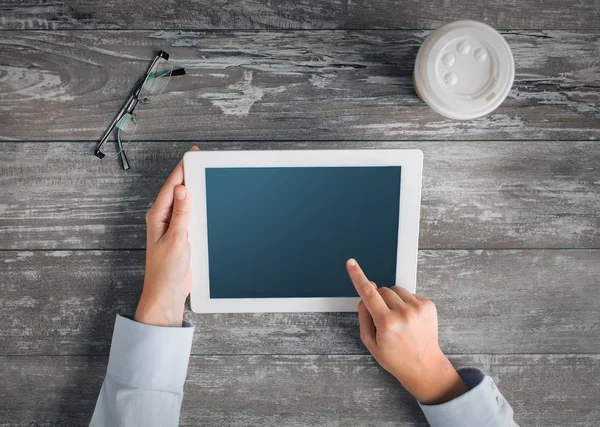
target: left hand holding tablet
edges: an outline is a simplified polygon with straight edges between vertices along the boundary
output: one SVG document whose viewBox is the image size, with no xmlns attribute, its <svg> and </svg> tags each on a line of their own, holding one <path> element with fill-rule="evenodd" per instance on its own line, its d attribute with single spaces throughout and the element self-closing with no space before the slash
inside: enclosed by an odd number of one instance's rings
<svg viewBox="0 0 600 427">
<path fill-rule="evenodd" d="M 398 286 L 377 288 L 376 283 L 370 282 L 354 258 L 347 261 L 347 269 L 351 279 L 361 299 L 359 306 L 359 318 L 361 339 L 369 351 L 380 365 L 391 374 L 422 404 L 437 404 L 449 401 L 467 392 L 467 387 L 440 348 L 438 342 L 438 324 L 436 308 L 432 301 L 422 296 L 410 292 Z"/>
<path fill-rule="evenodd" d="M 182 327 L 185 300 L 191 291 L 190 248 L 188 237 L 188 227 L 191 215 L 192 203 L 190 193 L 183 184 L 183 165 L 181 161 L 173 171 L 161 189 L 154 203 L 146 215 L 147 232 L 146 269 L 143 290 L 135 315 L 135 321 L 156 326 Z M 191 151 L 197 151 L 199 147 L 192 147 Z"/>
</svg>

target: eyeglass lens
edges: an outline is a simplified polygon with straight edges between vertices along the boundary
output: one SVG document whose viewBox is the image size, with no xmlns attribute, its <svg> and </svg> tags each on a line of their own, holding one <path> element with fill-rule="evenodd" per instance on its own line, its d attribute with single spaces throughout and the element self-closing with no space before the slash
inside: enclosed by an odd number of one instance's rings
<svg viewBox="0 0 600 427">
<path fill-rule="evenodd" d="M 114 149 L 112 148 L 113 144 L 107 144 L 105 150 L 105 154 L 109 156 L 119 156 L 121 151 L 123 150 L 122 144 L 130 141 L 133 137 L 135 133 L 137 128 L 137 124 L 136 115 L 127 113 L 121 119 L 117 124 L 115 132 L 118 132 L 118 138 L 115 139 Z"/>
<path fill-rule="evenodd" d="M 150 102 L 163 92 L 169 82 L 173 68 L 172 64 L 161 58 L 155 65 L 146 78 L 143 84 L 138 98 L 141 102 L 146 103 Z"/>
</svg>

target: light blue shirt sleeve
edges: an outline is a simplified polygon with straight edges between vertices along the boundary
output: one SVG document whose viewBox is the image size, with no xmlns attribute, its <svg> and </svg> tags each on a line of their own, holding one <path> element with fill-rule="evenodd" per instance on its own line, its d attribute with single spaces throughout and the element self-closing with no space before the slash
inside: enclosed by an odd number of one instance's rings
<svg viewBox="0 0 600 427">
<path fill-rule="evenodd" d="M 194 328 L 186 322 L 179 328 L 159 327 L 142 324 L 121 316 L 117 316 L 113 336 L 107 371 L 98 399 L 90 425 L 95 427 L 102 426 L 118 427 L 123 426 L 169 427 L 178 425 L 184 385 L 186 377 L 193 336 Z"/>
<path fill-rule="evenodd" d="M 519 427 L 514 421 L 512 408 L 499 391 L 491 377 L 484 375 L 480 370 L 469 368 L 457 371 L 470 390 L 466 393 L 448 402 L 437 405 L 420 405 L 431 427 Z"/>
</svg>

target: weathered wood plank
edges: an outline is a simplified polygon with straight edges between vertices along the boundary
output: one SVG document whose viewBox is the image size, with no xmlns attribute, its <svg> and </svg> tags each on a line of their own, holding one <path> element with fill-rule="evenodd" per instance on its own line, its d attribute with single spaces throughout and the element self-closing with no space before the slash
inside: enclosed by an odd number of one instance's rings
<svg viewBox="0 0 600 427">
<path fill-rule="evenodd" d="M 89 29 L 108 28 L 131 29 L 159 29 L 170 28 L 193 29 L 311 29 L 334 28 L 344 29 L 363 28 L 435 28 L 445 22 L 461 19 L 473 19 L 483 21 L 497 28 L 564 29 L 597 29 L 600 16 L 600 2 L 596 0 L 572 0 L 567 2 L 558 0 L 506 2 L 491 0 L 476 3 L 454 0 L 439 2 L 420 2 L 416 0 L 351 1 L 315 0 L 300 2 L 285 0 L 274 2 L 266 0 L 240 2 L 196 0 L 179 1 L 175 4 L 157 0 L 148 0 L 144 2 L 108 0 L 100 3 L 89 0 L 64 0 L 41 4 L 35 0 L 2 0 L 0 4 L 0 29 Z"/>
<path fill-rule="evenodd" d="M 504 33 L 514 53 L 517 73 L 514 87 L 504 105 L 491 115 L 477 120 L 461 122 L 445 119 L 431 111 L 416 95 L 411 83 L 414 59 L 423 39 L 429 31 L 404 31 L 191 32 L 179 31 L 137 31 L 1 32 L 0 37 L 0 82 L 1 140 L 96 140 L 100 137 L 159 48 L 167 49 L 174 63 L 186 67 L 188 75 L 171 79 L 167 91 L 155 104 L 138 107 L 140 127 L 135 138 L 161 140 L 390 140 L 485 140 L 502 139 L 567 140 L 600 138 L 600 63 L 600 32 L 548 31 L 513 31 Z"/>
<path fill-rule="evenodd" d="M 206 413 L 202 408 L 210 408 L 211 415 L 206 425 L 240 426 L 257 425 L 289 426 L 302 427 L 307 425 L 336 426 L 428 426 L 415 402 L 389 375 L 381 370 L 370 357 L 359 356 L 278 357 L 259 356 L 250 360 L 246 358 L 222 359 L 206 365 L 195 357 L 186 388 L 187 395 L 183 407 L 183 422 L 195 425 L 204 424 Z M 539 356 L 494 356 L 490 362 L 487 355 L 450 357 L 456 366 L 472 366 L 492 372 L 499 388 L 516 410 L 515 420 L 522 425 L 535 427 L 560 426 L 595 427 L 600 416 L 600 409 L 596 403 L 600 397 L 600 359 L 599 355 Z M 229 400 L 217 403 L 225 395 Z"/>
<path fill-rule="evenodd" d="M 545 353 L 600 352 L 598 305 L 600 298 L 600 250 L 585 250 L 448 251 L 420 251 L 418 292 L 433 299 L 439 310 L 441 344 L 446 351 L 454 353 Z M 133 314 L 140 293 L 143 276 L 144 251 L 48 252 L 0 252 L 0 355 L 61 355 L 78 354 L 107 355 L 116 313 Z M 185 317 L 197 326 L 193 354 L 364 354 L 365 350 L 360 341 L 356 313 L 237 314 L 198 315 L 188 312 Z"/>
<path fill-rule="evenodd" d="M 593 401 L 600 402 L 600 355 L 553 355 L 549 354 L 529 356 L 493 355 L 491 363 L 491 375 L 497 379 L 498 387 L 515 411 L 517 421 L 523 421 L 520 425 L 536 427 L 555 426 L 573 426 L 592 427 L 597 426 L 600 419 L 600 405 L 592 403 L 592 408 L 586 406 Z"/>
<path fill-rule="evenodd" d="M 181 417 L 181 425 L 232 426 L 361 426 L 427 426 L 417 405 L 395 380 L 379 368 L 370 356 L 191 356 Z M 600 398 L 600 355 L 491 356 L 487 355 L 450 357 L 455 365 L 477 367 L 492 373 L 500 390 L 515 409 L 515 419 L 522 425 L 537 427 L 553 425 L 564 427 L 595 427 L 600 416 L 597 403 Z M 80 425 L 89 422 L 105 371 L 106 357 L 0 357 L 0 385 L 10 385 L 0 404 L 0 417 L 4 426 L 29 425 Z"/>
<path fill-rule="evenodd" d="M 600 248 L 600 143 L 594 142 L 343 142 L 313 142 L 199 143 L 201 149 L 241 149 L 372 148 L 420 148 L 424 153 L 424 170 L 420 246 L 424 248 Z M 90 249 L 145 248 L 145 213 L 171 170 L 191 144 L 168 142 L 129 143 L 126 148 L 133 170 L 122 171 L 115 157 L 99 160 L 92 155 L 93 143 L 1 143 L 0 170 L 0 249 Z"/>
</svg>

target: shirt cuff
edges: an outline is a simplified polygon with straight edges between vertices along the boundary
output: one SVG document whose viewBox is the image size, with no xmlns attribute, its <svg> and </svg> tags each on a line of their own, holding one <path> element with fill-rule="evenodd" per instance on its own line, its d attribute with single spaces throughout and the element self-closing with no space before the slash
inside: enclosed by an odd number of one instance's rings
<svg viewBox="0 0 600 427">
<path fill-rule="evenodd" d="M 185 321 L 181 328 L 153 326 L 137 322 L 123 316 L 117 315 L 108 364 L 107 373 L 116 381 L 137 387 L 166 390 L 177 390 L 182 388 L 186 377 L 194 331 L 194 327 Z"/>
<path fill-rule="evenodd" d="M 504 400 L 494 383 L 491 377 L 487 376 L 477 369 L 468 368 L 457 371 L 469 389 L 466 393 L 448 402 L 437 405 L 420 405 L 431 427 L 469 427 L 473 426 L 482 427 L 491 419 L 501 407 Z"/>
</svg>

